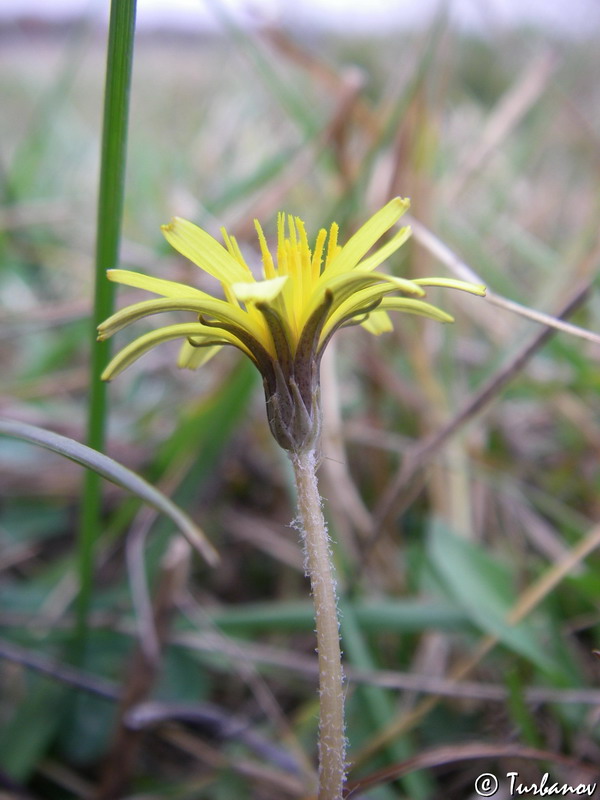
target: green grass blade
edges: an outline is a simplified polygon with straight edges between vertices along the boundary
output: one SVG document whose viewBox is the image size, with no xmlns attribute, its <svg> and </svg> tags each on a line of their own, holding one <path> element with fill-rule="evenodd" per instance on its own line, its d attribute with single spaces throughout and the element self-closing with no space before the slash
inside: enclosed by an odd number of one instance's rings
<svg viewBox="0 0 600 800">
<path fill-rule="evenodd" d="M 13 780 L 26 781 L 35 769 L 36 765 L 44 754 L 62 721 L 67 690 L 46 678 L 35 675 L 29 678 L 26 695 L 15 714 L 4 724 L 0 737 L 0 751 L 2 755 L 2 768 Z"/>
<path fill-rule="evenodd" d="M 377 670 L 376 660 L 366 639 L 358 623 L 358 619 L 351 604 L 342 601 L 340 620 L 344 654 L 351 665 L 362 669 Z M 392 720 L 394 713 L 393 694 L 379 687 L 365 684 L 356 688 L 354 701 L 361 704 L 363 714 L 370 718 L 374 731 L 384 729 Z M 404 777 L 402 781 L 404 790 L 415 800 L 429 795 L 426 776 L 416 773 Z M 391 763 L 409 758 L 412 753 L 411 744 L 407 737 L 398 737 L 388 744 L 387 751 Z M 381 787 L 380 792 L 382 799 L 396 796 L 391 787 Z"/>
<path fill-rule="evenodd" d="M 430 526 L 428 546 L 432 564 L 442 579 L 454 601 L 460 604 L 476 626 L 483 632 L 498 638 L 503 645 L 522 656 L 550 675 L 560 675 L 562 669 L 528 619 L 513 626 L 506 620 L 514 602 L 514 594 L 509 571 L 500 561 L 489 554 L 479 545 L 458 537 L 439 520 L 434 520 Z"/>
<path fill-rule="evenodd" d="M 105 277 L 106 270 L 118 263 L 124 190 L 128 114 L 135 25 L 136 0 L 113 0 L 111 5 L 104 107 L 96 247 L 95 291 L 91 336 L 90 386 L 87 439 L 89 446 L 96 450 L 102 450 L 104 445 L 106 418 L 106 387 L 99 379 L 109 359 L 109 344 L 96 342 L 96 329 L 99 323 L 113 312 L 114 287 Z M 93 567 L 94 545 L 99 533 L 100 505 L 100 483 L 98 474 L 90 471 L 85 476 L 79 547 L 80 592 L 78 604 L 78 635 L 83 638 L 90 603 Z"/>
<path fill-rule="evenodd" d="M 0 434 L 11 436 L 36 444 L 66 457 L 92 470 L 98 478 L 103 477 L 120 486 L 129 490 L 150 505 L 168 516 L 209 563 L 214 564 L 218 558 L 216 553 L 202 532 L 189 517 L 168 498 L 138 475 L 112 459 L 68 437 L 28 424 L 0 418 Z"/>
</svg>

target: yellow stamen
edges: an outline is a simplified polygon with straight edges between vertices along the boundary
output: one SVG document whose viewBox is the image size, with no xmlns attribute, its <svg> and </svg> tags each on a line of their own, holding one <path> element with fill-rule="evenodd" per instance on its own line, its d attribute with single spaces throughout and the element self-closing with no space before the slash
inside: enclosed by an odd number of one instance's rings
<svg viewBox="0 0 600 800">
<path fill-rule="evenodd" d="M 309 302 L 313 286 L 311 267 L 311 253 L 306 232 L 303 221 L 296 216 L 295 220 L 299 238 L 299 256 L 302 276 L 301 297 L 300 307 L 297 311 L 300 315 L 302 310 Z"/>
<path fill-rule="evenodd" d="M 314 283 L 318 279 L 321 273 L 321 268 L 324 246 L 327 235 L 327 231 L 324 229 L 320 229 L 316 239 L 312 260 L 312 278 Z"/>
<path fill-rule="evenodd" d="M 285 234 L 285 217 L 283 212 L 279 212 L 277 220 L 277 263 L 279 275 L 285 275 L 289 274 L 285 249 L 285 243 L 286 239 Z"/>
<path fill-rule="evenodd" d="M 339 227 L 334 221 L 330 228 L 329 239 L 327 251 L 325 269 L 333 259 L 336 256 L 340 249 L 337 244 L 337 240 Z"/>
<path fill-rule="evenodd" d="M 265 236 L 259 221 L 255 219 L 254 223 L 257 233 L 262 256 L 264 277 L 268 280 L 276 277 L 276 273 L 273 259 L 267 244 Z"/>
</svg>

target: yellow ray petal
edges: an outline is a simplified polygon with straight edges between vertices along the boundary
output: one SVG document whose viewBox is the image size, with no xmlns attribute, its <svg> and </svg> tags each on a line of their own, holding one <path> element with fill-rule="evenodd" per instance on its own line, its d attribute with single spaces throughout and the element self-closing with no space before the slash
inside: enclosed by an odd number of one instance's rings
<svg viewBox="0 0 600 800">
<path fill-rule="evenodd" d="M 134 288 L 138 288 L 167 297 L 179 297 L 191 295 L 197 297 L 203 297 L 209 299 L 214 299 L 213 296 L 200 290 L 182 283 L 153 277 L 132 271 L 120 269 L 109 269 L 106 274 L 109 280 Z"/>
<path fill-rule="evenodd" d="M 321 277 L 317 290 L 313 293 L 310 302 L 304 310 L 302 325 L 306 322 L 322 301 L 327 290 L 333 294 L 334 300 L 329 313 L 330 317 L 336 314 L 339 308 L 359 292 L 371 287 L 375 295 L 381 296 L 394 291 L 401 291 L 418 296 L 424 296 L 425 292 L 415 282 L 378 272 L 366 272 L 356 270 L 351 272 L 329 277 L 325 272 Z M 369 298 L 366 304 L 366 297 L 360 296 L 358 306 L 363 307 L 374 298 Z M 348 312 L 345 305 L 338 317 Z"/>
<path fill-rule="evenodd" d="M 386 244 L 381 247 L 371 256 L 363 260 L 358 264 L 357 269 L 365 271 L 373 270 L 386 260 L 410 238 L 412 232 L 410 226 L 405 226 L 398 231 Z"/>
<path fill-rule="evenodd" d="M 226 331 L 219 329 L 208 328 L 198 323 L 184 323 L 161 328 L 139 337 L 124 348 L 112 359 L 102 374 L 102 380 L 111 380 L 152 348 L 164 342 L 179 338 L 196 337 L 203 340 L 209 345 L 221 344 L 225 341 L 237 347 L 247 353 L 246 349 L 238 339 Z"/>
<path fill-rule="evenodd" d="M 460 280 L 448 278 L 441 278 L 433 277 L 431 278 L 414 279 L 416 284 L 423 286 L 433 286 L 445 288 L 451 288 L 468 292 L 480 296 L 485 296 L 486 292 L 486 286 L 481 284 L 476 284 Z"/>
<path fill-rule="evenodd" d="M 281 276 L 261 281 L 245 282 L 236 283 L 231 286 L 234 296 L 241 302 L 246 303 L 255 303 L 262 302 L 271 303 L 275 298 L 279 296 L 285 283 L 287 282 L 289 276 Z"/>
<path fill-rule="evenodd" d="M 264 336 L 264 325 L 253 324 L 254 320 L 246 313 L 240 309 L 224 301 L 210 297 L 208 299 L 191 297 L 174 298 L 149 300 L 127 306 L 114 314 L 98 326 L 98 339 L 103 340 L 108 338 L 131 323 L 148 316 L 166 311 L 189 311 L 212 318 L 237 328 L 260 341 Z"/>
<path fill-rule="evenodd" d="M 348 241 L 328 265 L 326 269 L 332 273 L 338 274 L 345 271 L 349 271 L 356 267 L 370 249 L 398 220 L 408 209 L 410 204 L 408 200 L 397 197 L 392 200 L 376 213 L 364 224 L 359 229 Z"/>
<path fill-rule="evenodd" d="M 378 309 L 370 313 L 365 321 L 361 322 L 361 326 L 374 335 L 380 335 L 385 332 L 393 331 L 393 325 L 391 320 L 386 311 L 383 311 L 378 308 Z"/>
<path fill-rule="evenodd" d="M 384 297 L 382 300 L 378 310 L 395 310 L 427 317 L 437 321 L 447 323 L 454 322 L 454 318 L 449 314 L 436 306 L 423 301 L 408 298 Z"/>
<path fill-rule="evenodd" d="M 209 274 L 221 281 L 231 283 L 249 280 L 251 276 L 251 271 L 247 266 L 240 263 L 220 244 L 209 234 L 191 222 L 175 216 L 169 224 L 161 226 L 164 235 L 168 242 L 179 252 Z"/>
<path fill-rule="evenodd" d="M 341 320 L 346 319 L 354 313 L 361 316 L 366 308 L 371 307 L 392 291 L 405 290 L 407 285 L 413 293 L 420 295 L 422 294 L 413 290 L 418 288 L 409 281 L 380 273 L 358 273 L 355 272 L 336 277 L 341 285 L 337 290 L 337 297 L 334 289 L 330 288 L 336 281 L 329 281 L 330 285 L 329 291 L 334 291 L 334 301 L 324 331 L 325 335 L 340 324 Z"/>
<path fill-rule="evenodd" d="M 221 350 L 222 346 L 218 345 L 192 346 L 189 341 L 185 341 L 180 350 L 177 362 L 178 367 L 194 370 L 199 368 L 205 364 L 217 354 Z"/>
</svg>

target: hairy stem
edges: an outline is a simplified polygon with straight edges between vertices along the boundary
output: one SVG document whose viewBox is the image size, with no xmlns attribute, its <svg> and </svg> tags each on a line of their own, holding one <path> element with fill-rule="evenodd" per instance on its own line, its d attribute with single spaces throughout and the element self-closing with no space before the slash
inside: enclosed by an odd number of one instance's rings
<svg viewBox="0 0 600 800">
<path fill-rule="evenodd" d="M 315 612 L 319 671 L 320 713 L 319 734 L 319 800 L 341 800 L 345 773 L 344 698 L 344 692 L 336 595 L 329 540 L 322 510 L 316 475 L 316 455 L 314 449 L 304 452 L 291 454 L 297 488 L 300 525 L 305 544 L 307 572 L 310 578 Z"/>
</svg>

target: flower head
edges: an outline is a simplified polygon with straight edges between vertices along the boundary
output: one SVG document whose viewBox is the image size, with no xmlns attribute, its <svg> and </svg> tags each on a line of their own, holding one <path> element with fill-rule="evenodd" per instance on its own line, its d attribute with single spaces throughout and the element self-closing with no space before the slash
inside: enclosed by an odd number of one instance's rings
<svg viewBox="0 0 600 800">
<path fill-rule="evenodd" d="M 338 227 L 334 222 L 328 231 L 321 228 L 311 248 L 302 219 L 279 214 L 276 256 L 272 255 L 259 222 L 255 221 L 262 258 L 263 278 L 257 281 L 246 262 L 234 237 L 222 230 L 224 246 L 191 222 L 176 217 L 161 229 L 172 247 L 222 283 L 223 300 L 190 286 L 121 269 L 108 270 L 109 280 L 147 290 L 162 297 L 127 306 L 99 325 L 99 339 L 105 339 L 132 322 L 149 315 L 165 311 L 187 311 L 195 313 L 195 320 L 163 327 L 139 337 L 117 354 L 105 371 L 102 378 L 110 380 L 156 344 L 173 339 L 184 339 L 178 362 L 181 367 L 198 368 L 226 344 L 235 346 L 250 358 L 263 376 L 269 423 L 276 440 L 285 449 L 298 452 L 313 446 L 320 428 L 319 367 L 323 351 L 334 332 L 343 326 L 359 323 L 376 335 L 393 328 L 388 312 L 397 310 L 429 317 L 442 322 L 452 322 L 452 316 L 421 299 L 427 286 L 442 286 L 484 295 L 485 287 L 451 279 L 435 278 L 408 280 L 376 271 L 408 238 L 411 230 L 404 226 L 388 241 L 368 256 L 370 250 L 407 210 L 410 202 L 396 197 L 369 219 L 342 247 L 338 243 Z"/>
</svg>

